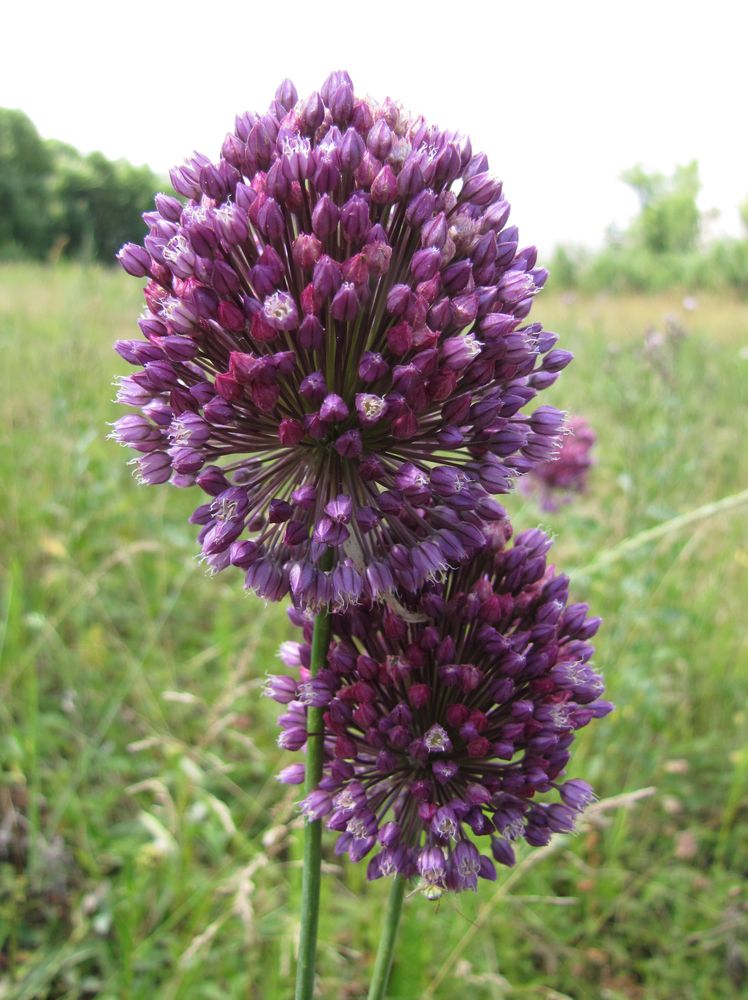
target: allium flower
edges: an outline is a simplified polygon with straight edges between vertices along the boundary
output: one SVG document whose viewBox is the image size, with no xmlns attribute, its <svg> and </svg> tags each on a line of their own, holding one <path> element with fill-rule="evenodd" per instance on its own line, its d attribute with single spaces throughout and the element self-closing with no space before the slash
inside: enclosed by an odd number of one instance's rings
<svg viewBox="0 0 748 1000">
<path fill-rule="evenodd" d="M 514 864 L 513 841 L 523 838 L 533 845 L 547 844 L 553 832 L 572 830 L 576 816 L 594 796 L 584 781 L 563 779 L 575 731 L 612 710 L 601 698 L 604 682 L 588 663 L 594 650 L 588 641 L 600 625 L 584 604 L 568 605 L 568 580 L 546 564 L 549 539 L 537 529 L 520 534 L 511 547 L 496 532 L 494 546 L 439 583 L 431 583 L 399 612 L 382 604 L 333 615 L 333 641 L 326 666 L 311 680 L 308 673 L 310 626 L 305 624 L 305 643 L 284 645 L 283 659 L 301 673 L 268 679 L 265 693 L 286 705 L 279 744 L 293 751 L 305 746 L 306 705 L 325 706 L 325 762 L 322 780 L 301 806 L 312 820 L 326 815 L 328 827 L 340 833 L 336 849 L 357 861 L 374 851 L 367 868 L 370 880 L 396 872 L 408 877 L 419 875 L 426 891 L 474 889 L 479 878 L 495 879 L 494 863 Z M 300 783 L 301 771 L 293 766 L 281 773 L 281 781 Z M 536 801 L 537 794 L 556 791 L 556 801 Z M 490 854 L 481 854 L 476 842 L 485 836 Z M 292 618 L 303 623 L 304 613 L 292 610 Z"/>
<path fill-rule="evenodd" d="M 304 101 L 286 80 L 265 115 L 243 114 L 225 141 L 217 164 L 198 154 L 171 173 L 174 188 L 186 201 L 158 194 L 143 247 L 128 243 L 118 257 L 131 275 L 148 278 L 140 327 L 146 339 L 118 343 L 119 354 L 143 370 L 122 379 L 117 399 L 142 411 L 118 421 L 113 436 L 141 453 L 136 470 L 144 483 L 198 484 L 211 498 L 193 514 L 207 563 L 214 572 L 232 564 L 246 571 L 246 585 L 267 598 L 280 599 L 290 590 L 297 606 L 345 605 L 420 585 L 482 548 L 485 522 L 504 517 L 492 494 L 507 492 L 514 477 L 552 455 L 562 418 L 548 406 L 526 416 L 519 411 L 569 363 L 570 353 L 553 348 L 556 336 L 523 321 L 546 277 L 533 248 L 519 249 L 516 228 L 507 226 L 509 207 L 482 154 L 473 154 L 468 139 L 409 116 L 389 98 L 380 104 L 356 97 L 347 73 L 337 72 Z"/>
<path fill-rule="evenodd" d="M 585 494 L 588 486 L 588 473 L 595 463 L 592 451 L 596 441 L 596 434 L 588 422 L 582 416 L 573 416 L 567 421 L 566 432 L 556 457 L 549 461 L 538 463 L 523 483 L 528 491 L 535 487 L 539 491 L 541 505 L 544 510 L 551 512 L 557 510 L 560 504 L 571 500 L 571 494 Z"/>
</svg>

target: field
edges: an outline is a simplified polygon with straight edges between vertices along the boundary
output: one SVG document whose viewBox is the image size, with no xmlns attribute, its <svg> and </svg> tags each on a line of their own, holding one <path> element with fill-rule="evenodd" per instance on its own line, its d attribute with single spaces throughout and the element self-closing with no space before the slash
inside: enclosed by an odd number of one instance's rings
<svg viewBox="0 0 748 1000">
<path fill-rule="evenodd" d="M 105 425 L 117 415 L 110 382 L 125 367 L 110 349 L 115 338 L 135 336 L 140 299 L 136 282 L 110 270 L 8 266 L 0 270 L 1 391 L 0 494 L 0 998 L 287 998 L 297 926 L 300 842 L 295 789 L 283 789 L 272 776 L 289 758 L 275 747 L 275 704 L 259 696 L 262 678 L 290 630 L 283 609 L 244 595 L 238 574 L 207 579 L 195 559 L 194 529 L 185 520 L 198 499 L 189 491 L 138 487 Z M 703 296 L 687 310 L 680 294 L 635 298 L 568 299 L 548 292 L 537 301 L 533 316 L 557 331 L 578 358 L 546 399 L 589 419 L 598 432 L 597 464 L 588 496 L 552 514 L 541 514 L 534 500 L 511 496 L 508 504 L 521 528 L 541 523 L 557 536 L 557 564 L 572 572 L 574 593 L 605 618 L 596 656 L 618 711 L 580 734 L 571 774 L 591 780 L 601 799 L 580 833 L 523 855 L 516 869 L 491 886 L 435 904 L 415 893 L 407 901 L 390 995 L 393 999 L 720 1000 L 748 992 L 748 631 L 745 625 L 748 560 L 748 475 L 744 406 L 748 393 L 748 302 Z M 334 857 L 329 836 L 319 957 L 321 998 L 364 996 L 387 885 L 366 885 L 363 870 Z"/>
</svg>

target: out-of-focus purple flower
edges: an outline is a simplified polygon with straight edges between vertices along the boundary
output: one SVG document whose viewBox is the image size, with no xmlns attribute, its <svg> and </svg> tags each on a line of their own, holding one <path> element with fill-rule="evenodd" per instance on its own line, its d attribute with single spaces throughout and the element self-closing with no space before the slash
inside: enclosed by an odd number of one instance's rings
<svg viewBox="0 0 748 1000">
<path fill-rule="evenodd" d="M 493 535 L 492 544 L 464 566 L 400 604 L 353 607 L 332 617 L 333 640 L 326 665 L 312 682 L 307 667 L 301 665 L 296 694 L 281 719 L 281 746 L 300 748 L 307 704 L 325 704 L 325 766 L 319 786 L 301 805 L 310 818 L 327 817 L 327 825 L 340 834 L 336 850 L 358 861 L 370 854 L 368 878 L 390 874 L 419 877 L 426 891 L 475 889 L 478 878 L 495 879 L 494 863 L 514 864 L 513 843 L 522 838 L 532 845 L 545 845 L 554 832 L 568 831 L 594 794 L 583 780 L 563 780 L 575 731 L 612 710 L 602 698 L 603 681 L 589 663 L 599 619 L 588 617 L 587 604 L 568 604 L 568 579 L 546 564 L 550 540 L 538 529 L 522 533 L 510 547 L 504 540 L 506 529 Z M 296 609 L 291 618 L 304 626 L 304 643 L 284 650 L 287 665 L 309 664 L 310 622 Z M 266 692 L 285 705 L 291 686 L 290 674 L 269 685 Z M 485 836 L 485 854 L 476 846 Z"/>
<path fill-rule="evenodd" d="M 538 491 L 542 508 L 550 513 L 556 511 L 561 504 L 569 502 L 573 494 L 584 494 L 588 487 L 588 472 L 596 463 L 591 451 L 596 441 L 596 434 L 588 422 L 582 416 L 571 416 L 567 422 L 566 431 L 557 455 L 552 460 L 537 464 L 522 484 L 525 491 L 531 491 L 534 487 Z"/>
<path fill-rule="evenodd" d="M 209 499 L 194 512 L 204 557 L 214 572 L 234 564 L 245 572 L 246 585 L 270 600 L 290 593 L 298 607 L 343 606 L 420 586 L 483 548 L 487 523 L 505 516 L 491 495 L 508 491 L 514 479 L 554 453 L 555 434 L 536 429 L 523 410 L 539 390 L 551 384 L 572 355 L 553 346 L 557 337 L 525 319 L 546 277 L 533 248 L 520 248 L 501 188 L 467 138 L 405 114 L 389 99 L 380 104 L 356 98 L 347 73 L 333 73 L 318 93 L 299 101 L 292 84 L 284 81 L 266 113 L 240 115 L 216 163 L 199 154 L 171 172 L 172 183 L 185 202 L 159 194 L 142 247 L 128 244 L 119 257 L 129 274 L 148 277 L 140 327 L 145 339 L 119 342 L 118 352 L 141 370 L 121 380 L 118 400 L 141 410 L 143 424 L 124 417 L 113 436 L 142 453 L 135 461 L 142 481 L 200 486 Z M 327 506 L 345 496 L 351 515 L 332 518 Z"/>
</svg>

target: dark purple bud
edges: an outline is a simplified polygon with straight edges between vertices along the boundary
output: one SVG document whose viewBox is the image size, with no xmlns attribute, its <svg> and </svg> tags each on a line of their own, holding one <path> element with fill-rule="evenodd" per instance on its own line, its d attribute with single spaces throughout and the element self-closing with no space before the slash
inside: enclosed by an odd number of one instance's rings
<svg viewBox="0 0 748 1000">
<path fill-rule="evenodd" d="M 448 233 L 448 228 L 445 214 L 442 212 L 436 216 L 424 225 L 421 231 L 421 242 L 422 246 L 427 248 L 434 247 L 440 250 L 442 249 L 446 241 Z"/>
<path fill-rule="evenodd" d="M 153 361 L 162 357 L 164 352 L 159 346 L 139 340 L 126 341 L 120 340 L 115 343 L 115 350 L 121 357 L 129 363 L 135 365 L 142 365 L 149 361 Z"/>
<path fill-rule="evenodd" d="M 382 167 L 381 162 L 371 155 L 367 150 L 364 154 L 362 161 L 355 174 L 356 181 L 362 188 L 369 188 Z"/>
<path fill-rule="evenodd" d="M 345 458 L 359 458 L 363 451 L 363 444 L 359 430 L 352 429 L 342 434 L 334 443 L 334 447 L 338 454 Z"/>
<path fill-rule="evenodd" d="M 324 399 L 321 405 L 319 414 L 321 420 L 327 423 L 332 423 L 344 420 L 348 416 L 349 410 L 344 400 L 338 395 L 330 392 Z"/>
<path fill-rule="evenodd" d="M 374 178 L 371 185 L 371 195 L 372 201 L 376 204 L 389 204 L 395 201 L 397 197 L 397 181 L 394 173 L 392 169 L 389 165 L 384 165 Z"/>
<path fill-rule="evenodd" d="M 317 167 L 314 177 L 314 186 L 318 194 L 322 195 L 336 191 L 341 181 L 341 174 L 334 157 L 320 154 L 317 155 Z"/>
<path fill-rule="evenodd" d="M 366 234 L 369 227 L 369 207 L 366 199 L 361 194 L 354 194 L 343 207 L 340 213 L 341 227 L 346 238 L 350 241 L 357 241 L 362 239 Z"/>
<path fill-rule="evenodd" d="M 374 120 L 372 112 L 368 102 L 364 100 L 357 100 L 354 104 L 351 120 L 352 124 L 361 135 L 367 135 L 372 126 Z"/>
<path fill-rule="evenodd" d="M 313 92 L 304 102 L 302 109 L 301 116 L 303 122 L 307 130 L 311 133 L 315 132 L 324 121 L 325 111 L 323 100 L 317 92 Z"/>
<path fill-rule="evenodd" d="M 417 250 L 413 255 L 410 266 L 411 271 L 416 281 L 427 281 L 434 276 L 439 269 L 439 265 L 441 261 L 441 254 L 436 247 L 428 247 L 424 250 Z"/>
<path fill-rule="evenodd" d="M 365 384 L 372 384 L 385 376 L 389 371 L 389 366 L 380 353 L 372 352 L 365 352 L 360 360 L 358 371 L 359 376 Z"/>
<path fill-rule="evenodd" d="M 474 174 L 464 184 L 459 195 L 460 201 L 466 201 L 479 206 L 487 205 L 496 199 L 501 194 L 501 183 L 484 172 Z"/>
<path fill-rule="evenodd" d="M 304 318 L 299 328 L 297 338 L 300 347 L 307 350 L 318 350 L 322 345 L 324 341 L 324 329 L 320 321 L 314 315 L 309 315 Z"/>
<path fill-rule="evenodd" d="M 298 95 L 295 87 L 291 80 L 286 78 L 280 84 L 275 93 L 275 98 L 277 102 L 281 104 L 286 111 L 290 111 L 294 106 L 298 100 Z"/>
<path fill-rule="evenodd" d="M 416 154 L 412 154 L 406 160 L 398 176 L 398 191 L 401 197 L 406 198 L 411 198 L 423 190 L 425 183 L 424 177 L 419 162 L 419 156 Z M 433 192 L 427 192 L 431 194 L 433 198 Z"/>
<path fill-rule="evenodd" d="M 343 83 L 332 91 L 327 102 L 335 122 L 340 125 L 346 125 L 350 118 L 353 108 L 354 98 L 352 85 L 349 83 Z"/>
<path fill-rule="evenodd" d="M 443 289 L 450 295 L 454 295 L 463 290 L 467 285 L 470 280 L 472 273 L 472 266 L 470 260 L 462 260 L 449 265 L 441 273 Z"/>
<path fill-rule="evenodd" d="M 341 283 L 341 272 L 340 265 L 326 254 L 315 264 L 312 282 L 315 293 L 323 301 L 329 298 L 331 294 L 339 288 Z"/>
<path fill-rule="evenodd" d="M 299 388 L 300 395 L 314 403 L 319 403 L 324 399 L 327 393 L 327 388 L 325 378 L 321 372 L 312 372 L 301 381 Z"/>
<path fill-rule="evenodd" d="M 433 216 L 437 201 L 435 193 L 429 189 L 421 192 L 413 197 L 409 203 L 406 213 L 406 219 L 412 227 L 417 228 L 421 226 Z"/>
<path fill-rule="evenodd" d="M 340 214 L 339 209 L 326 193 L 317 201 L 312 216 L 312 227 L 315 235 L 324 240 L 336 229 Z"/>
<path fill-rule="evenodd" d="M 346 170 L 352 172 L 358 168 L 362 161 L 366 147 L 364 141 L 361 136 L 355 128 L 348 128 L 343 136 L 340 147 L 340 162 L 342 167 Z"/>
<path fill-rule="evenodd" d="M 117 258 L 120 264 L 127 273 L 135 277 L 144 277 L 150 275 L 150 272 L 152 263 L 150 254 L 142 247 L 133 243 L 126 243 L 117 254 Z"/>
<path fill-rule="evenodd" d="M 141 484 L 154 485 L 167 482 L 171 474 L 171 461 L 167 453 L 154 451 L 138 459 L 136 463 L 136 477 Z"/>
<path fill-rule="evenodd" d="M 554 349 L 547 354 L 544 358 L 541 366 L 544 372 L 556 373 L 562 371 L 573 359 L 573 353 L 562 349 Z"/>
<path fill-rule="evenodd" d="M 343 322 L 351 322 L 358 315 L 359 302 L 355 287 L 352 282 L 344 282 L 335 295 L 331 304 L 330 311 L 334 319 Z"/>
</svg>

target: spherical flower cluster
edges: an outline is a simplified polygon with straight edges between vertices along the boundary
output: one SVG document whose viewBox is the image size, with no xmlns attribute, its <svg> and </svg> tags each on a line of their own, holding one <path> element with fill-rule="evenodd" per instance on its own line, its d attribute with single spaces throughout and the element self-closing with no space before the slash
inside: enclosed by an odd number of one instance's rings
<svg viewBox="0 0 748 1000">
<path fill-rule="evenodd" d="M 592 451 L 596 441 L 596 434 L 584 417 L 573 416 L 567 421 L 566 432 L 557 455 L 550 461 L 538 463 L 523 482 L 530 491 L 534 486 L 539 494 L 542 508 L 549 512 L 556 511 L 560 504 L 569 502 L 572 494 L 584 494 L 588 487 L 588 473 L 595 463 Z"/>
<path fill-rule="evenodd" d="M 513 842 L 522 837 L 532 845 L 546 845 L 554 831 L 568 831 L 593 794 L 583 781 L 563 779 L 575 731 L 612 710 L 601 697 L 604 682 L 588 663 L 594 650 L 589 641 L 599 624 L 584 604 L 568 605 L 568 579 L 545 564 L 550 542 L 538 529 L 520 534 L 511 547 L 495 532 L 493 548 L 400 606 L 357 607 L 332 617 L 333 639 L 326 666 L 312 679 L 308 673 L 310 626 L 305 624 L 305 643 L 284 643 L 282 657 L 298 674 L 269 677 L 265 693 L 286 705 L 279 742 L 285 749 L 300 750 L 305 746 L 307 705 L 325 706 L 325 762 L 322 780 L 301 806 L 311 820 L 326 816 L 328 826 L 339 833 L 336 849 L 357 861 L 374 851 L 368 865 L 368 878 L 398 873 L 406 877 L 419 876 L 426 891 L 475 889 L 478 878 L 496 878 L 494 863 L 514 864 Z M 281 780 L 293 783 L 303 780 L 304 764 L 293 764 L 281 773 Z M 536 801 L 537 794 L 556 791 L 560 801 Z M 474 841 L 488 837 L 490 854 L 482 854 Z M 291 617 L 301 623 L 305 615 L 294 610 Z"/>
<path fill-rule="evenodd" d="M 468 139 L 408 116 L 390 99 L 378 104 L 355 96 L 348 74 L 336 71 L 314 94 L 301 101 L 289 80 L 281 84 L 267 113 L 240 115 L 215 164 L 200 154 L 172 172 L 172 184 L 185 201 L 158 194 L 143 246 L 128 243 L 118 256 L 126 272 L 148 279 L 140 327 L 145 339 L 118 342 L 119 355 L 143 370 L 121 380 L 118 401 L 141 410 L 117 421 L 113 436 L 140 453 L 136 468 L 143 483 L 197 484 L 210 498 L 194 512 L 205 560 L 214 572 L 233 564 L 246 571 L 246 585 L 268 599 L 281 599 L 290 591 L 298 607 L 342 606 L 417 587 L 466 560 L 484 545 L 485 525 L 505 516 L 492 495 L 507 492 L 514 478 L 554 455 L 562 420 L 550 406 L 524 416 L 521 409 L 562 370 L 571 358 L 538 323 L 523 323 L 546 277 L 533 248 L 520 249 L 501 184 L 490 175 L 485 155 L 473 153 Z"/>
</svg>

